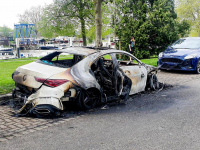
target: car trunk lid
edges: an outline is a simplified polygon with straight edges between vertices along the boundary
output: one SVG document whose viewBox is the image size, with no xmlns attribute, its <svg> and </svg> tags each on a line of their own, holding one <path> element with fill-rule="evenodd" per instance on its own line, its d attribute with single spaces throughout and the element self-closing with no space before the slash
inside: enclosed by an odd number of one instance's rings
<svg viewBox="0 0 200 150">
<path fill-rule="evenodd" d="M 35 62 L 32 62 L 32 63 L 22 66 L 16 69 L 16 71 L 13 76 L 13 80 L 17 83 L 27 86 L 27 87 L 38 88 L 43 84 L 41 83 L 36 81 L 35 78 L 35 77 L 45 79 L 47 79 L 56 74 L 60 73 L 67 70 L 65 69 L 67 68 L 61 68 L 47 65 Z"/>
</svg>

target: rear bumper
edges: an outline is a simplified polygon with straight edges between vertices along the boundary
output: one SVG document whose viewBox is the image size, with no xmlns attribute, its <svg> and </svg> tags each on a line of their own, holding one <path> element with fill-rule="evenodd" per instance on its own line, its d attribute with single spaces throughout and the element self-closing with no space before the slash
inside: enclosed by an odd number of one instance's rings
<svg viewBox="0 0 200 150">
<path fill-rule="evenodd" d="M 45 86 L 43 86 L 35 92 L 33 93 L 28 93 L 24 91 L 16 86 L 16 90 L 15 88 L 12 93 L 13 98 L 19 98 L 23 100 L 24 102 L 24 106 L 20 109 L 19 113 L 21 113 L 26 106 L 27 104 L 31 104 L 33 109 L 34 108 L 37 106 L 42 105 L 46 105 L 54 107 L 59 110 L 63 110 L 63 106 L 61 101 L 60 98 L 64 95 L 63 91 L 57 88 L 52 88 Z"/>
<path fill-rule="evenodd" d="M 32 110 L 31 108 L 30 114 L 33 116 L 40 117 L 51 117 L 60 116 L 60 110 L 56 107 L 52 105 L 46 104 L 42 104 L 44 105 L 39 105 L 35 106 Z"/>
<path fill-rule="evenodd" d="M 18 90 L 14 89 L 12 93 L 12 96 L 15 98 L 19 98 L 22 100 L 23 100 L 24 105 L 22 107 L 19 111 L 18 113 L 23 116 L 27 114 L 32 115 L 30 116 L 43 117 L 50 117 L 59 116 L 61 111 L 63 110 L 63 106 L 62 103 L 59 98 L 51 97 L 37 97 L 31 100 L 28 100 L 30 96 L 32 99 L 34 94 L 30 95 L 27 95 Z"/>
<path fill-rule="evenodd" d="M 33 105 L 33 107 L 35 107 L 39 105 L 50 105 L 55 107 L 60 110 L 63 110 L 63 106 L 62 102 L 67 101 L 75 101 L 77 97 L 78 93 L 78 90 L 75 88 L 71 88 L 66 92 L 64 93 L 61 89 L 57 88 L 53 88 L 43 85 L 42 87 L 33 93 L 31 93 L 29 94 L 23 91 L 19 91 L 21 90 L 16 86 L 16 90 L 15 88 L 12 93 L 13 98 L 19 98 L 23 100 L 24 101 L 24 105 L 29 104 L 27 103 L 32 103 Z"/>
</svg>

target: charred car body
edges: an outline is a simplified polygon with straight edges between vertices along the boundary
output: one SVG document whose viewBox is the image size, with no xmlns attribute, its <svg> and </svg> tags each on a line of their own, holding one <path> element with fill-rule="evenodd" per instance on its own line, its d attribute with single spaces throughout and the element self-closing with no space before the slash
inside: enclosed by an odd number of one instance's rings
<svg viewBox="0 0 200 150">
<path fill-rule="evenodd" d="M 19 111 L 20 114 L 29 114 L 39 116 L 52 116 L 59 115 L 63 109 L 63 102 L 68 101 L 73 101 L 77 104 L 79 108 L 83 110 L 92 108 L 99 104 L 106 103 L 118 99 L 126 101 L 130 95 L 143 91 L 147 88 L 157 88 L 158 84 L 156 76 L 157 68 L 155 67 L 144 64 L 131 54 L 124 51 L 111 49 L 105 50 L 95 50 L 91 48 L 73 47 L 63 50 L 54 52 L 32 63 L 17 68 L 12 77 L 15 82 L 16 87 L 13 91 L 13 98 L 17 97 L 24 100 L 24 106 Z M 118 58 L 126 58 L 132 57 L 133 61 L 129 62 Z"/>
</svg>

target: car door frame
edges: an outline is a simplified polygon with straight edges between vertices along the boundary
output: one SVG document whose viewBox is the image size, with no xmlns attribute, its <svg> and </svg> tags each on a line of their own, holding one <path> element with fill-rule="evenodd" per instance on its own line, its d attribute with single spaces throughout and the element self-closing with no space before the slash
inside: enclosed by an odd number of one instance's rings
<svg viewBox="0 0 200 150">
<path fill-rule="evenodd" d="M 121 53 L 121 52 L 119 53 L 115 53 L 118 54 L 122 54 L 130 57 L 138 62 L 138 65 L 134 65 L 130 66 L 131 65 L 123 66 L 119 66 L 119 68 L 121 68 L 125 74 L 130 80 L 131 78 L 132 84 L 131 89 L 129 95 L 132 95 L 145 90 L 147 78 L 147 72 L 146 68 L 142 65 L 142 62 L 137 59 L 138 58 L 132 56 L 132 55 L 125 53 Z M 116 56 L 115 57 L 117 60 Z"/>
</svg>

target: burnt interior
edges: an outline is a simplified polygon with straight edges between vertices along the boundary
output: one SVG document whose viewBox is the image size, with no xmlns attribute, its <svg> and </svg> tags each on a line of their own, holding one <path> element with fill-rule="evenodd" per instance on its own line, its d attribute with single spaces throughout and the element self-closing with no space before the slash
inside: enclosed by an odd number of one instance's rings
<svg viewBox="0 0 200 150">
<path fill-rule="evenodd" d="M 139 65 L 131 61 L 122 61 L 118 60 L 119 65 L 122 66 L 128 66 Z"/>
<path fill-rule="evenodd" d="M 103 92 L 107 95 L 113 95 L 115 93 L 114 78 L 115 74 L 114 76 L 114 69 L 113 62 L 110 60 L 105 60 L 103 57 L 99 59 L 94 63 L 92 64 L 91 69 L 94 73 L 95 77 L 97 81 L 101 87 Z"/>
<path fill-rule="evenodd" d="M 126 54 L 113 54 L 109 55 L 105 55 L 95 61 L 91 66 L 91 70 L 92 70 L 97 81 L 101 87 L 102 92 L 106 95 L 108 101 L 113 100 L 115 96 L 116 98 L 118 97 L 123 100 L 125 101 L 128 99 L 131 88 L 132 82 L 130 78 L 126 76 L 126 75 L 120 67 L 123 66 L 128 66 L 139 65 L 139 62 L 135 59 L 132 56 L 132 61 L 130 61 L 130 56 Z M 110 59 L 106 59 L 104 58 L 109 58 L 110 56 Z"/>
<path fill-rule="evenodd" d="M 114 61 L 106 59 L 105 59 L 102 57 L 92 64 L 91 69 L 92 70 L 97 81 L 101 87 L 102 90 L 105 95 L 106 93 L 106 97 L 122 95 L 129 95 L 131 83 L 131 81 L 123 72 L 118 66 L 119 65 L 114 65 Z M 128 91 L 124 91 L 125 88 Z M 122 98 L 127 98 L 127 96 L 126 96 Z M 128 88 L 125 87 L 128 86 Z"/>
<path fill-rule="evenodd" d="M 71 58 L 67 58 L 67 57 L 63 59 L 60 59 L 60 56 L 64 53 L 60 52 L 56 52 L 52 53 L 44 57 L 37 61 L 36 62 L 52 66 L 67 68 L 71 67 L 83 59 L 86 56 L 78 55 L 68 55 L 73 57 Z"/>
</svg>

